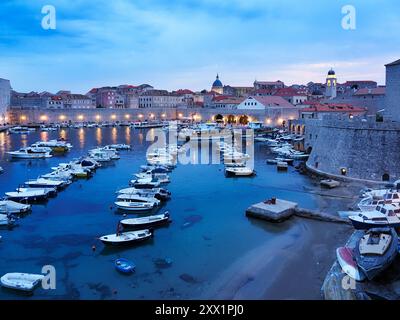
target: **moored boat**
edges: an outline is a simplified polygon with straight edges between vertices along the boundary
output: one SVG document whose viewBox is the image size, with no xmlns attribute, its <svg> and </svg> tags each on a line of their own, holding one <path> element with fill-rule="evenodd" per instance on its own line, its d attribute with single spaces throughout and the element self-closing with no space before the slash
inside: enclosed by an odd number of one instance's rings
<svg viewBox="0 0 400 320">
<path fill-rule="evenodd" d="M 114 263 L 116 269 L 120 272 L 127 274 L 133 273 L 134 272 L 136 267 L 134 263 L 133 262 L 123 258 L 118 258 L 120 259 L 116 259 Z"/>
<path fill-rule="evenodd" d="M 155 215 L 144 217 L 128 219 L 121 220 L 120 223 L 125 227 L 130 228 L 134 228 L 153 227 L 159 225 L 167 224 L 171 222 L 169 212 L 165 212 L 164 214 Z"/>
<path fill-rule="evenodd" d="M 27 204 L 20 204 L 20 203 L 9 200 L 0 200 L 0 213 L 3 214 L 22 214 L 27 212 L 31 210 L 31 205 Z"/>
<path fill-rule="evenodd" d="M 126 245 L 133 244 L 147 240 L 153 237 L 154 233 L 155 232 L 151 229 L 144 229 L 144 230 L 121 232 L 117 231 L 117 233 L 104 236 L 103 236 L 99 238 L 104 244 L 109 245 Z"/>
<path fill-rule="evenodd" d="M 122 201 L 116 201 L 114 204 L 116 205 L 118 209 L 126 211 L 131 211 L 140 212 L 149 211 L 153 209 L 155 205 L 154 203 L 144 202 L 123 201 Z"/>
<path fill-rule="evenodd" d="M 1 285 L 8 288 L 18 290 L 30 292 L 43 280 L 44 276 L 44 275 L 35 274 L 21 273 L 7 273 L 0 278 Z"/>
<path fill-rule="evenodd" d="M 398 244 L 398 236 L 396 232 L 393 228 L 374 228 L 365 232 L 360 238 L 355 250 L 355 258 L 359 267 L 365 274 L 369 280 L 371 280 L 388 268 L 397 256 Z"/>
<path fill-rule="evenodd" d="M 359 268 L 355 260 L 354 253 L 353 249 L 352 249 L 348 247 L 339 247 L 341 248 L 337 248 L 336 253 L 337 259 L 342 269 L 342 271 L 352 278 L 357 281 L 362 281 L 365 279 L 365 275 L 363 273 Z"/>
</svg>

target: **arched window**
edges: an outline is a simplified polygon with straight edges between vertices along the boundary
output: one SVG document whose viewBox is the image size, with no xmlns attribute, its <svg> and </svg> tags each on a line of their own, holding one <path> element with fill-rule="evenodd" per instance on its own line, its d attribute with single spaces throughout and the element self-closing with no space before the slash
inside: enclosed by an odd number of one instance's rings
<svg viewBox="0 0 400 320">
<path fill-rule="evenodd" d="M 382 181 L 389 181 L 390 179 L 390 175 L 388 173 L 384 173 L 382 176 Z"/>
</svg>

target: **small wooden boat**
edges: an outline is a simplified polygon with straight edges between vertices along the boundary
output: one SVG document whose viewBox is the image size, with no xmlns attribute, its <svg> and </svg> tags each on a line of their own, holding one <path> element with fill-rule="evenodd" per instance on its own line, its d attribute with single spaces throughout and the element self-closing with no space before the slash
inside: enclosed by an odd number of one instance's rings
<svg viewBox="0 0 400 320">
<path fill-rule="evenodd" d="M 166 224 L 171 222 L 169 212 L 165 212 L 164 214 L 156 215 L 145 217 L 121 220 L 121 224 L 125 227 L 132 228 L 136 228 L 147 227 Z"/>
<path fill-rule="evenodd" d="M 352 278 L 357 281 L 362 281 L 365 279 L 365 275 L 362 273 L 357 264 L 355 260 L 354 254 L 352 249 L 347 247 L 341 247 L 336 250 L 337 259 L 342 269 L 342 271 Z"/>
<path fill-rule="evenodd" d="M 9 200 L 0 200 L 0 214 L 20 214 L 25 213 L 31 210 L 31 205 L 25 204 L 20 204 L 20 203 Z"/>
<path fill-rule="evenodd" d="M 120 259 L 116 259 L 114 264 L 116 269 L 120 272 L 127 274 L 132 273 L 135 271 L 135 267 L 136 267 L 134 263 L 128 260 L 123 258 L 118 258 Z"/>
<path fill-rule="evenodd" d="M 226 167 L 225 170 L 225 174 L 228 176 L 250 176 L 254 175 L 254 170 L 248 167 Z"/>
<path fill-rule="evenodd" d="M 355 250 L 355 256 L 357 263 L 360 268 L 366 275 L 369 280 L 374 279 L 379 274 L 389 267 L 396 257 L 398 248 L 398 236 L 396 232 L 393 228 L 374 228 L 365 232 L 360 238 Z"/>
<path fill-rule="evenodd" d="M 120 233 L 121 224 L 118 224 L 117 231 L 115 234 L 106 235 L 99 238 L 104 244 L 109 245 L 128 245 L 147 240 L 153 237 L 154 231 L 151 229 L 147 229 L 135 231 L 121 232 Z"/>
<path fill-rule="evenodd" d="M 154 203 L 144 202 L 123 201 L 122 201 L 116 201 L 115 204 L 116 205 L 118 209 L 126 211 L 134 211 L 138 212 L 149 211 L 153 209 L 155 205 Z"/>
<path fill-rule="evenodd" d="M 280 171 L 287 171 L 288 169 L 288 163 L 286 162 L 277 162 L 277 170 Z"/>
<path fill-rule="evenodd" d="M 1 286 L 17 290 L 25 291 L 30 292 L 41 282 L 44 277 L 44 275 L 35 274 L 21 273 L 7 273 L 0 278 Z"/>
</svg>

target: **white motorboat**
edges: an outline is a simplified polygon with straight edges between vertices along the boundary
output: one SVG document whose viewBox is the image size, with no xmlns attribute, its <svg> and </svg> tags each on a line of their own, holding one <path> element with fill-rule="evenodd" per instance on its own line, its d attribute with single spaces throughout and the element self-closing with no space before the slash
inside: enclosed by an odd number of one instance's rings
<svg viewBox="0 0 400 320">
<path fill-rule="evenodd" d="M 66 183 L 64 181 L 58 180 L 52 180 L 43 178 L 39 178 L 35 180 L 30 180 L 24 183 L 26 184 L 23 184 L 30 188 L 52 188 L 61 189 L 66 186 Z"/>
<path fill-rule="evenodd" d="M 8 214 L 0 214 L 0 226 L 11 226 L 15 223 L 15 219 L 14 219 Z"/>
<path fill-rule="evenodd" d="M 138 212 L 149 211 L 153 209 L 155 205 L 154 203 L 146 202 L 142 202 L 122 201 L 118 201 L 114 203 L 116 205 L 118 209 L 126 211 L 133 211 Z"/>
<path fill-rule="evenodd" d="M 225 170 L 225 174 L 229 176 L 250 176 L 254 175 L 254 170 L 248 167 L 226 167 Z"/>
<path fill-rule="evenodd" d="M 73 146 L 65 141 L 61 140 L 52 140 L 48 141 L 39 141 L 32 145 L 32 147 L 47 147 L 53 149 L 51 150 L 58 153 L 62 152 L 66 152 L 70 150 Z"/>
<path fill-rule="evenodd" d="M 57 193 L 57 189 L 52 187 L 33 188 L 31 188 L 26 186 L 22 186 L 17 188 L 16 187 L 16 191 L 21 193 L 22 192 L 33 192 L 36 190 L 42 190 L 46 193 L 47 197 L 55 196 Z"/>
<path fill-rule="evenodd" d="M 159 200 L 154 197 L 146 197 L 141 195 L 135 194 L 121 194 L 117 196 L 117 201 L 119 202 L 123 201 L 128 202 L 147 203 L 151 203 L 154 205 L 152 206 L 157 206 L 160 204 L 160 200 Z"/>
<path fill-rule="evenodd" d="M 281 162 L 277 162 L 277 170 L 280 171 L 284 171 L 288 170 L 288 164 L 287 162 L 279 161 Z"/>
<path fill-rule="evenodd" d="M 16 126 L 16 127 L 9 128 L 8 131 L 9 133 L 22 134 L 27 134 L 36 130 L 33 128 L 24 127 L 20 126 Z"/>
<path fill-rule="evenodd" d="M 111 144 L 113 145 L 105 146 L 110 148 L 112 149 L 119 150 L 131 150 L 132 147 L 130 145 L 124 144 Z"/>
<path fill-rule="evenodd" d="M 42 175 L 41 178 L 53 180 L 58 180 L 62 181 L 67 184 L 70 184 L 73 177 L 71 173 L 68 169 L 64 168 L 63 169 L 59 168 L 50 173 Z"/>
<path fill-rule="evenodd" d="M 151 238 L 152 238 L 154 233 L 153 230 L 147 229 L 143 229 L 145 230 L 131 231 L 119 233 L 121 232 L 117 231 L 117 233 L 104 236 L 103 236 L 99 238 L 104 244 L 109 245 L 123 245 L 132 244 L 150 239 Z"/>
<path fill-rule="evenodd" d="M 147 172 L 135 174 L 135 176 L 139 179 L 152 179 L 153 181 L 157 181 L 162 184 L 167 183 L 171 182 L 170 181 L 168 174 L 164 173 L 153 173 L 150 171 Z"/>
<path fill-rule="evenodd" d="M 38 201 L 47 199 L 49 195 L 48 196 L 48 191 L 44 189 L 32 189 L 26 190 L 25 188 L 25 192 L 23 189 L 21 192 L 16 191 L 14 192 L 6 192 L 5 195 L 6 195 L 8 199 L 18 201 Z"/>
<path fill-rule="evenodd" d="M 0 279 L 2 286 L 13 289 L 31 292 L 43 279 L 44 275 L 35 274 L 21 273 L 8 273 L 4 275 L 0 278 Z"/>
<path fill-rule="evenodd" d="M 25 204 L 20 204 L 20 203 L 9 200 L 0 200 L 0 213 L 3 214 L 20 214 L 25 213 L 31 210 L 31 205 Z"/>
<path fill-rule="evenodd" d="M 139 189 L 132 187 L 131 188 L 127 188 L 117 191 L 117 194 L 134 194 L 139 195 L 145 197 L 150 197 L 155 198 L 161 200 L 166 200 L 170 198 L 170 192 L 163 188 L 143 189 Z"/>
<path fill-rule="evenodd" d="M 140 228 L 153 226 L 165 224 L 171 222 L 169 213 L 165 212 L 164 214 L 155 215 L 144 217 L 128 219 L 121 220 L 120 222 L 124 227 L 131 228 Z"/>
<path fill-rule="evenodd" d="M 355 229 L 367 229 L 381 227 L 391 227 L 396 228 L 400 227 L 400 206 L 393 204 L 378 205 L 375 210 L 371 211 L 367 211 L 355 212 L 355 214 L 349 217 L 350 220 Z"/>
<path fill-rule="evenodd" d="M 137 188 L 138 188 L 139 185 L 141 189 L 145 188 L 149 189 L 150 188 L 155 188 L 159 187 L 161 183 L 157 180 L 155 180 L 151 178 L 144 178 L 142 179 L 134 179 L 130 181 L 130 185 Z"/>
<path fill-rule="evenodd" d="M 373 195 L 373 193 L 368 196 L 364 198 L 358 203 L 358 207 L 363 211 L 368 211 L 373 210 L 375 209 L 377 205 L 384 204 L 400 204 L 400 192 L 399 192 L 387 189 L 386 192 L 381 195 Z"/>
<path fill-rule="evenodd" d="M 25 159 L 38 159 L 49 158 L 53 156 L 50 153 L 46 147 L 46 149 L 42 148 L 35 148 L 29 147 L 27 148 L 21 148 L 21 149 L 17 151 L 7 152 L 7 154 L 11 155 L 12 158 Z"/>
</svg>

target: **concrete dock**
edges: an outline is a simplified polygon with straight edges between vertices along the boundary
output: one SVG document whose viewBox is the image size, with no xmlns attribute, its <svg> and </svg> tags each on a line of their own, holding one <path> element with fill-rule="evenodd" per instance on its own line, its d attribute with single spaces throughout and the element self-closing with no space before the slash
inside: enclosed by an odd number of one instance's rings
<svg viewBox="0 0 400 320">
<path fill-rule="evenodd" d="M 276 203 L 274 204 L 262 202 L 253 205 L 249 207 L 246 211 L 247 216 L 261 219 L 272 222 L 281 222 L 289 218 L 294 214 L 294 210 L 297 206 L 297 203 L 279 199 L 276 199 Z"/>
<path fill-rule="evenodd" d="M 246 216 L 260 219 L 265 220 L 271 222 L 278 223 L 284 221 L 288 219 L 294 215 L 299 217 L 317 220 L 328 222 L 340 223 L 344 223 L 349 224 L 349 220 L 341 217 L 328 214 L 317 211 L 314 211 L 309 209 L 299 208 L 297 203 L 285 200 L 280 199 L 276 199 L 275 205 L 270 202 L 263 202 L 257 203 L 249 207 L 246 211 Z"/>
</svg>

